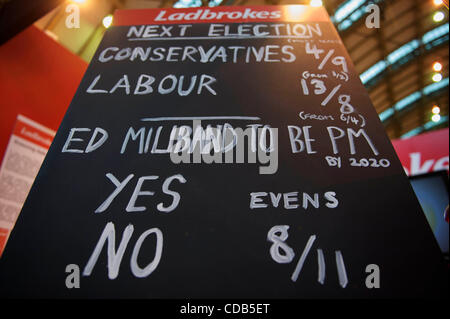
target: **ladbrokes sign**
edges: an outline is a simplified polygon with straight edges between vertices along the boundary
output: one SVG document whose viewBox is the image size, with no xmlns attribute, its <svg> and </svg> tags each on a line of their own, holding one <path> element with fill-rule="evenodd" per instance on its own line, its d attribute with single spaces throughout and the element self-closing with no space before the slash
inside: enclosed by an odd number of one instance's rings
<svg viewBox="0 0 450 319">
<path fill-rule="evenodd" d="M 224 11 L 223 7 L 214 7 L 205 9 L 201 8 L 189 8 L 181 10 L 174 8 L 170 8 L 154 12 L 152 17 L 149 17 L 148 13 L 144 15 L 142 10 L 119 10 L 121 13 L 115 16 L 114 25 L 130 25 L 129 21 L 133 21 L 133 25 L 163 24 L 202 23 L 227 22 L 269 22 L 284 21 L 284 22 L 305 20 L 304 17 L 308 17 L 310 21 L 325 21 L 329 20 L 324 11 L 313 10 L 313 8 L 305 6 L 275 7 L 265 7 L 251 6 L 249 7 L 228 7 Z"/>
<path fill-rule="evenodd" d="M 194 12 L 189 13 L 179 12 L 173 13 L 169 13 L 165 10 L 162 10 L 155 19 L 155 21 L 181 21 L 204 20 L 209 21 L 214 19 L 217 20 L 227 19 L 231 20 L 242 19 L 258 19 L 267 21 L 268 20 L 273 19 L 275 20 L 281 18 L 282 14 L 279 10 L 275 11 L 255 10 L 248 8 L 243 11 L 241 10 L 228 11 L 214 12 L 208 9 L 199 9 Z"/>
</svg>

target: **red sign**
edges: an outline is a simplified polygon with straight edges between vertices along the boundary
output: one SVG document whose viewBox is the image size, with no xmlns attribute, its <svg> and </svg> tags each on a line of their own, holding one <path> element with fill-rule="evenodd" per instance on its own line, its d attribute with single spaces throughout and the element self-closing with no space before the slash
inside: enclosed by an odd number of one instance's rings
<svg viewBox="0 0 450 319">
<path fill-rule="evenodd" d="M 197 8 L 183 8 L 182 10 L 174 8 L 170 8 L 159 10 L 154 10 L 150 9 L 144 10 L 116 10 L 114 17 L 114 26 L 133 25 L 170 24 L 202 23 L 245 22 L 269 22 L 284 21 L 284 22 L 307 21 L 326 22 L 330 20 L 324 8 L 322 9 L 299 5 L 297 6 L 293 5 L 291 6 L 267 6 L 225 7 Z"/>
<path fill-rule="evenodd" d="M 23 117 L 19 117 L 21 121 L 17 121 L 16 125 L 13 132 L 17 136 L 23 138 L 29 141 L 47 149 L 49 148 L 52 142 L 55 133 L 47 128 L 43 127 L 38 124 L 34 122 L 30 122 L 30 121 Z"/>
<path fill-rule="evenodd" d="M 423 134 L 414 137 L 403 139 L 393 140 L 392 143 L 406 172 L 410 176 L 417 175 L 440 170 L 449 170 L 449 129 L 448 128 Z"/>
</svg>

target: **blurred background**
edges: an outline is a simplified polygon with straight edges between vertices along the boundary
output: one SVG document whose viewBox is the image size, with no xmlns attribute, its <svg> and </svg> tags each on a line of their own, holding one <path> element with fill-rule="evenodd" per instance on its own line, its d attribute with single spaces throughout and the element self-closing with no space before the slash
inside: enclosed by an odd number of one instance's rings
<svg viewBox="0 0 450 319">
<path fill-rule="evenodd" d="M 259 5 L 302 4 L 321 5 L 326 8 L 347 49 L 379 115 L 391 139 L 411 136 L 448 126 L 448 60 L 449 48 L 448 1 L 436 0 L 321 0 L 152 0 L 75 0 L 67 1 L 45 0 L 0 0 L 0 29 L 2 33 L 0 41 L 4 42 L 32 24 L 86 62 L 90 61 L 106 29 L 111 25 L 113 12 L 117 9 L 144 8 L 219 6 L 232 5 Z M 364 8 L 371 3 L 377 4 L 380 9 L 380 28 L 366 28 L 365 19 L 368 14 Z M 80 11 L 80 28 L 67 28 L 64 23 L 67 16 L 66 8 L 69 3 L 77 4 Z"/>
</svg>

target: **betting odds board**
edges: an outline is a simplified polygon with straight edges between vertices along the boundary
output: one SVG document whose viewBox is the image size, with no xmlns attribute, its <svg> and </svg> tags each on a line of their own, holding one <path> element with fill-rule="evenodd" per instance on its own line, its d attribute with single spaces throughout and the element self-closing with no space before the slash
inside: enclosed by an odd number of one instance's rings
<svg viewBox="0 0 450 319">
<path fill-rule="evenodd" d="M 440 250 L 392 146 L 340 38 L 324 9 L 297 5 L 291 6 L 194 8 L 117 11 L 114 25 L 107 30 L 71 103 L 25 204 L 0 262 L 0 294 L 7 297 L 86 298 L 354 298 L 436 297 L 448 294 L 447 276 Z"/>
</svg>

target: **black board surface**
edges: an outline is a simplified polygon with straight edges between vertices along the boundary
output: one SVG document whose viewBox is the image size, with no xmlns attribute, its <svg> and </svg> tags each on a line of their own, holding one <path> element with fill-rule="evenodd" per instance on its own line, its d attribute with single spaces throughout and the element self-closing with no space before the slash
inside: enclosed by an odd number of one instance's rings
<svg viewBox="0 0 450 319">
<path fill-rule="evenodd" d="M 0 297 L 74 298 L 381 298 L 436 297 L 448 295 L 448 276 L 439 249 L 401 165 L 352 63 L 331 22 L 306 20 L 298 21 L 277 21 L 222 23 L 211 32 L 211 23 L 194 23 L 181 36 L 179 24 L 165 24 L 172 36 L 142 37 L 141 27 L 115 26 L 108 29 L 64 118 L 25 204 L 0 261 Z M 244 129 L 267 126 L 272 129 L 245 131 L 251 135 L 232 163 L 173 163 L 176 154 L 166 153 L 174 126 L 198 127 L 198 119 L 201 127 Z M 256 164 L 248 161 L 253 140 L 259 149 L 270 141 L 269 133 L 273 138 L 272 152 L 257 152 Z M 68 288 L 67 278 L 77 273 L 67 265 L 77 265 L 80 273 L 79 288 Z M 226 25 L 233 34 L 243 23 L 246 36 L 225 35 Z M 373 288 L 373 276 L 375 267 L 379 272 L 379 286 Z M 245 163 L 236 163 L 238 155 L 243 155 Z"/>
</svg>

